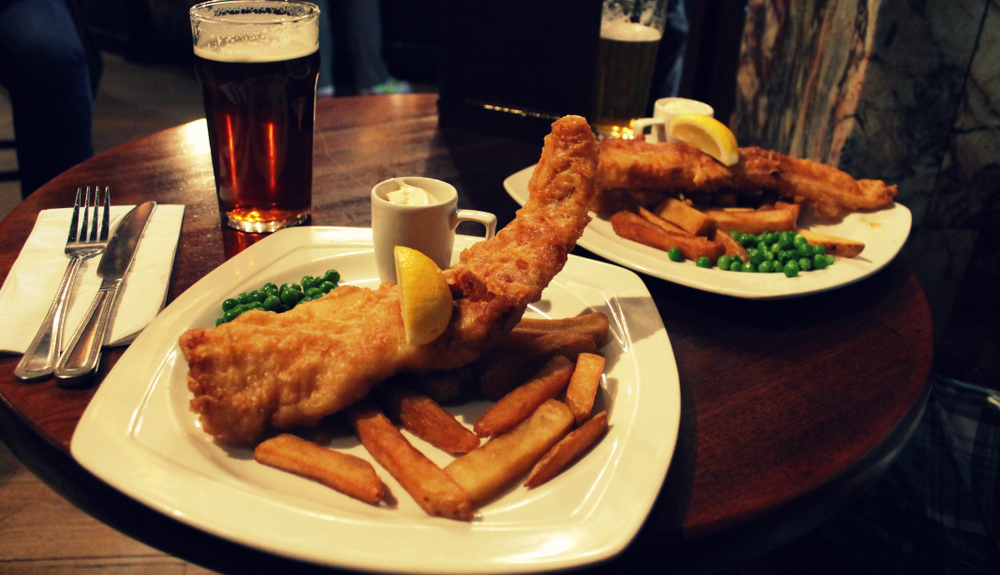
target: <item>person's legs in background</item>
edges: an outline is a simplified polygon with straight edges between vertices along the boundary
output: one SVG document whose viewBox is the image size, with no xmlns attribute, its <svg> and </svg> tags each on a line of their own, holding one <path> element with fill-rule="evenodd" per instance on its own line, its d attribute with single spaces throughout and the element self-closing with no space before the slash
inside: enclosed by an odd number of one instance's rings
<svg viewBox="0 0 1000 575">
<path fill-rule="evenodd" d="M 14 0 L 0 5 L 0 81 L 10 93 L 22 193 L 25 197 L 57 175 L 94 155 L 92 135 L 93 101 L 100 70 L 92 70 L 93 61 L 73 12 L 66 0 Z"/>
<path fill-rule="evenodd" d="M 320 71 L 317 82 L 317 96 L 321 98 L 333 97 L 335 93 L 333 74 L 334 41 L 333 34 L 332 18 L 329 0 L 312 0 L 319 7 L 321 12 L 319 30 Z"/>
<path fill-rule="evenodd" d="M 408 82 L 396 79 L 390 75 L 382 54 L 382 24 L 379 4 L 378 0 L 344 0 L 346 18 L 351 25 L 348 32 L 348 40 L 358 89 L 360 94 L 403 94 L 412 92 L 412 87 Z"/>
</svg>

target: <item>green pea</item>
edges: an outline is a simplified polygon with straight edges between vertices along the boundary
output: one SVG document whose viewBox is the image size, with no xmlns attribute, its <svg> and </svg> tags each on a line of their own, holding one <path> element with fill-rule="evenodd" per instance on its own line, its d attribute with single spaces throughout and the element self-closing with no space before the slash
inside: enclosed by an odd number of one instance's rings
<svg viewBox="0 0 1000 575">
<path fill-rule="evenodd" d="M 268 282 L 259 290 L 263 293 L 267 295 L 278 295 L 279 291 L 278 287 L 273 283 Z"/>
<path fill-rule="evenodd" d="M 279 290 L 279 294 L 287 289 L 292 289 L 297 291 L 302 292 L 302 288 L 299 284 L 291 283 L 286 283 L 281 286 Z"/>
<path fill-rule="evenodd" d="M 287 306 L 292 307 L 303 298 L 303 293 L 299 290 L 288 288 L 281 291 L 280 296 L 281 302 Z"/>
<path fill-rule="evenodd" d="M 262 304 L 264 309 L 268 311 L 277 312 L 280 308 L 282 304 L 280 297 L 272 294 L 267 297 Z"/>
<path fill-rule="evenodd" d="M 322 290 L 317 287 L 310 287 L 305 290 L 305 295 L 311 299 L 315 299 L 322 296 L 323 294 Z"/>
<path fill-rule="evenodd" d="M 812 260 L 806 257 L 798 259 L 798 264 L 801 271 L 806 272 L 812 270 Z"/>
<path fill-rule="evenodd" d="M 834 265 L 835 261 L 835 256 L 834 256 L 830 254 L 826 254 L 824 257 L 827 265 L 828 267 L 832 265 Z"/>
<path fill-rule="evenodd" d="M 228 323 L 235 319 L 243 312 L 243 307 L 235 307 L 226 312 L 223 316 L 224 322 Z"/>
<path fill-rule="evenodd" d="M 817 244 L 813 246 L 814 255 L 824 255 L 826 254 L 826 250 L 824 245 L 822 244 Z"/>
<path fill-rule="evenodd" d="M 795 234 L 793 237 L 793 244 L 796 248 L 801 249 L 804 247 L 809 245 L 805 237 L 800 234 Z"/>
<path fill-rule="evenodd" d="M 820 254 L 815 254 L 812 259 L 812 265 L 814 269 L 819 270 L 825 269 L 827 266 L 825 256 Z"/>
<path fill-rule="evenodd" d="M 730 265 L 730 266 L 729 270 L 735 272 L 742 272 L 743 270 L 743 263 L 740 261 L 736 261 L 734 260 Z"/>
<path fill-rule="evenodd" d="M 779 236 L 778 243 L 781 245 L 782 249 L 787 249 L 794 246 L 794 238 L 796 234 L 789 231 L 779 232 Z"/>
<path fill-rule="evenodd" d="M 724 270 L 728 270 L 730 268 L 732 261 L 731 257 L 727 255 L 722 255 L 717 260 L 717 265 L 720 269 Z"/>
<path fill-rule="evenodd" d="M 786 263 L 783 267 L 783 271 L 786 277 L 792 278 L 797 276 L 799 272 L 799 265 L 795 260 L 791 260 Z"/>
<path fill-rule="evenodd" d="M 328 293 L 337 287 L 336 283 L 324 280 L 318 287 L 324 294 Z"/>
<path fill-rule="evenodd" d="M 705 256 L 701 256 L 696 261 L 696 266 L 700 268 L 711 268 L 711 263 L 710 258 Z"/>
<path fill-rule="evenodd" d="M 769 250 L 766 250 L 762 252 L 765 261 L 769 262 L 773 262 L 776 258 L 775 254 Z"/>
<path fill-rule="evenodd" d="M 223 317 L 217 317 L 215 321 L 215 326 L 217 327 L 222 324 L 225 323 L 225 318 Z"/>
<path fill-rule="evenodd" d="M 777 235 L 775 232 L 765 232 L 761 237 L 762 242 L 768 245 L 772 244 L 776 241 Z"/>
<path fill-rule="evenodd" d="M 737 262 L 741 264 L 744 263 L 742 257 L 738 255 L 735 255 L 731 256 L 733 262 Z"/>
<path fill-rule="evenodd" d="M 754 273 L 757 271 L 756 267 L 753 263 L 748 261 L 742 265 L 742 272 L 750 273 Z"/>
<path fill-rule="evenodd" d="M 236 298 L 239 304 L 244 304 L 248 303 L 253 300 L 250 292 L 242 292 Z"/>
<path fill-rule="evenodd" d="M 307 290 L 311 287 L 315 287 L 315 279 L 313 276 L 307 275 L 302 277 L 300 283 L 303 291 Z"/>
<path fill-rule="evenodd" d="M 684 256 L 680 249 L 676 247 L 671 247 L 668 251 L 668 257 L 671 261 L 678 262 L 684 261 Z"/>
<path fill-rule="evenodd" d="M 757 272 L 762 273 L 770 273 L 773 268 L 771 261 L 763 261 L 758 264 Z"/>
<path fill-rule="evenodd" d="M 331 269 L 326 271 L 323 277 L 323 282 L 329 282 L 335 284 L 335 285 L 339 283 L 341 276 L 339 272 L 335 269 Z"/>
<path fill-rule="evenodd" d="M 223 301 L 222 308 L 223 312 L 228 311 L 238 305 L 239 305 L 239 300 L 232 298 Z"/>
<path fill-rule="evenodd" d="M 313 297 L 312 299 L 311 297 L 307 295 L 298 300 L 298 302 L 294 305 L 296 306 L 312 301 Z"/>
<path fill-rule="evenodd" d="M 754 248 L 747 249 L 749 263 L 756 265 L 758 265 L 766 259 L 762 252 L 758 249 Z"/>
<path fill-rule="evenodd" d="M 737 240 L 739 240 L 741 233 L 735 230 L 731 230 L 729 233 L 730 236 Z"/>
</svg>

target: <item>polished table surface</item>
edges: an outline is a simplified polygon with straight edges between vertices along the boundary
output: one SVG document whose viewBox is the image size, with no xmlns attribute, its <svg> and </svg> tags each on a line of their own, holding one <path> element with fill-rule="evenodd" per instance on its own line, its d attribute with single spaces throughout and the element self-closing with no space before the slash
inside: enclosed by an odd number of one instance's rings
<svg viewBox="0 0 1000 575">
<path fill-rule="evenodd" d="M 883 473 L 921 415 L 929 388 L 933 354 L 933 329 L 926 297 L 906 263 L 898 258 L 885 269 L 861 282 L 828 292 L 778 301 L 752 301 L 707 293 L 642 276 L 662 316 L 676 357 L 682 396 L 680 434 L 668 475 L 651 515 L 633 544 L 618 559 L 594 569 L 617 570 L 652 560 L 668 562 L 677 572 L 707 572 L 733 564 L 800 535 L 851 501 Z M 454 183 L 460 194 L 460 206 L 496 213 L 501 227 L 512 219 L 517 206 L 501 185 L 505 177 L 537 162 L 542 145 L 438 126 L 434 94 L 331 99 L 319 102 L 314 146 L 313 225 L 369 226 L 369 191 L 375 183 L 396 175 L 424 175 Z M 5 279 L 41 210 L 69 206 L 78 185 L 111 185 L 116 205 L 153 199 L 165 204 L 185 204 L 186 209 L 167 299 L 168 303 L 213 269 L 260 238 L 220 227 L 205 124 L 202 120 L 160 132 L 107 151 L 59 176 L 17 207 L 0 225 L 0 280 Z M 211 537 L 148 509 L 116 492 L 79 467 L 68 454 L 72 433 L 98 385 L 76 390 L 62 389 L 51 380 L 26 385 L 12 376 L 20 356 L 0 357 L 0 432 L 14 451 L 39 476 L 88 513 L 151 545 L 220 572 L 269 572 L 287 567 L 284 560 Z M 97 381 L 106 375 L 123 351 L 106 349 Z M 576 255 L 601 259 L 578 247 Z"/>
</svg>

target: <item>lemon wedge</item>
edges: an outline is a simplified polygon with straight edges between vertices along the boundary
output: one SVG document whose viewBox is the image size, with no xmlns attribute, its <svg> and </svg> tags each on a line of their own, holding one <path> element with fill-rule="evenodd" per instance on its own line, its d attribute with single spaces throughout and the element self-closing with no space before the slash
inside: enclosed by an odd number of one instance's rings
<svg viewBox="0 0 1000 575">
<path fill-rule="evenodd" d="M 433 341 L 445 331 L 450 321 L 453 309 L 453 299 L 448 285 L 439 267 L 430 258 L 419 251 L 397 245 L 394 249 L 394 258 L 403 322 L 407 343 L 413 345 L 422 345 Z"/>
<path fill-rule="evenodd" d="M 713 117 L 701 114 L 685 114 L 673 117 L 669 129 L 669 136 L 690 144 L 728 166 L 736 164 L 739 160 L 739 150 L 735 136 L 727 126 Z"/>
</svg>

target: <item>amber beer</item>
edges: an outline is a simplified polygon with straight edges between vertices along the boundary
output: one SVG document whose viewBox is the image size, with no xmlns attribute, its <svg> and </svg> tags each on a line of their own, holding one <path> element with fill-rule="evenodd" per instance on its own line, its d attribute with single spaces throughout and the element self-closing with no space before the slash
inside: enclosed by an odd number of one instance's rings
<svg viewBox="0 0 1000 575">
<path fill-rule="evenodd" d="M 220 211 L 229 226 L 244 232 L 269 232 L 308 221 L 311 207 L 312 159 L 316 80 L 319 66 L 318 43 L 307 26 L 302 38 L 293 37 L 274 42 L 261 41 L 261 34 L 228 31 L 220 35 L 225 40 L 200 47 L 195 37 L 194 66 L 202 87 Z M 246 27 L 268 20 L 270 12 L 247 21 Z M 290 28 L 282 34 L 301 33 Z M 240 2 L 260 6 L 266 2 Z M 276 34 L 275 29 L 268 29 L 264 34 Z M 221 2 L 214 5 L 230 5 L 236 2 Z"/>
<path fill-rule="evenodd" d="M 655 28 L 628 22 L 616 22 L 602 25 L 597 76 L 595 121 L 595 128 L 599 135 L 606 137 L 632 137 L 631 126 L 635 119 L 644 117 L 649 96 L 658 47 L 663 33 Z"/>
</svg>

